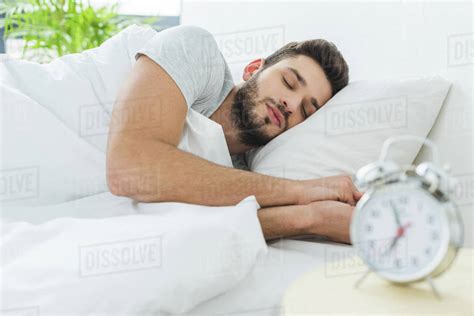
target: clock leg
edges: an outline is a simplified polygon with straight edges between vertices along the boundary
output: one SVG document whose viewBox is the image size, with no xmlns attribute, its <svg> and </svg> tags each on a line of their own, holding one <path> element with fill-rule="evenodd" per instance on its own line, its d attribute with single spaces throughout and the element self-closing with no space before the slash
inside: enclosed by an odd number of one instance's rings
<svg viewBox="0 0 474 316">
<path fill-rule="evenodd" d="M 431 277 L 427 277 L 426 279 L 432 290 L 435 296 L 438 300 L 441 300 L 442 298 L 439 292 L 435 286 L 433 281 Z"/>
<path fill-rule="evenodd" d="M 371 271 L 369 268 L 362 276 L 362 277 L 358 279 L 356 283 L 354 284 L 354 288 L 358 288 L 359 286 L 366 278 L 371 272 Z"/>
</svg>

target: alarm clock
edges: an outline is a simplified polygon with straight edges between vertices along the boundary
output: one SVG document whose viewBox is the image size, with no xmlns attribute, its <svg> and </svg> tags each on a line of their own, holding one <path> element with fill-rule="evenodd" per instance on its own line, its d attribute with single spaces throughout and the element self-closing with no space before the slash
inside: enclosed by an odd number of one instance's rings
<svg viewBox="0 0 474 316">
<path fill-rule="evenodd" d="M 396 283 L 407 283 L 428 280 L 435 294 L 439 296 L 432 282 L 432 278 L 436 277 L 447 270 L 452 263 L 463 242 L 463 226 L 459 212 L 451 197 L 454 188 L 454 182 L 445 169 L 440 167 L 436 145 L 429 140 L 411 135 L 403 135 L 390 138 L 384 142 L 379 160 L 363 167 L 357 171 L 355 182 L 357 186 L 364 188 L 366 192 L 356 205 L 351 223 L 350 234 L 353 246 L 369 269 L 360 281 L 370 272 L 374 272 L 386 280 Z M 418 141 L 431 149 L 432 161 L 423 162 L 416 166 L 412 165 L 404 167 L 386 158 L 391 145 L 402 141 Z"/>
</svg>

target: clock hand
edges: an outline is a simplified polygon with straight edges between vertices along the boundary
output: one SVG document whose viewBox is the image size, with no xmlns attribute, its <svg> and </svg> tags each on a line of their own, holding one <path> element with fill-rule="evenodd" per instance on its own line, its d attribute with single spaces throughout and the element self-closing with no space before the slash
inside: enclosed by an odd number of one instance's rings
<svg viewBox="0 0 474 316">
<path fill-rule="evenodd" d="M 394 203 L 393 202 L 392 200 L 390 204 L 395 218 L 395 222 L 396 221 L 398 227 L 400 228 L 402 226 L 400 220 L 399 213 Z"/>
<path fill-rule="evenodd" d="M 400 232 L 404 233 L 400 222 L 400 219 L 398 211 L 393 201 L 390 201 L 390 205 L 395 218 L 395 219 L 397 226 L 397 234 L 393 239 L 389 247 L 382 255 L 386 255 L 387 253 L 391 252 L 393 248 L 394 248 L 398 241 L 398 240 L 401 236 Z"/>
<path fill-rule="evenodd" d="M 403 237 L 406 229 L 407 228 L 411 226 L 411 223 L 409 222 L 403 226 L 398 227 L 397 232 L 397 234 L 393 239 L 390 245 L 388 250 L 384 252 L 383 256 L 384 255 L 392 251 L 395 246 L 400 238 Z"/>
<path fill-rule="evenodd" d="M 392 251 L 395 246 L 397 243 L 400 237 L 401 236 L 397 236 L 393 238 L 388 250 L 385 251 L 384 255 Z"/>
</svg>

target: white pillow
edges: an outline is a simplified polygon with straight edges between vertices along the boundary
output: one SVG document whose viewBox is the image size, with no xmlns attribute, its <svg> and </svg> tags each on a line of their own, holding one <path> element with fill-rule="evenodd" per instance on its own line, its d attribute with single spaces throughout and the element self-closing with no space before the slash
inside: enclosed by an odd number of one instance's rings
<svg viewBox="0 0 474 316">
<path fill-rule="evenodd" d="M 433 77 L 413 78 L 395 80 L 363 81 L 352 82 L 337 94 L 320 110 L 302 123 L 280 135 L 264 146 L 247 154 L 250 170 L 268 175 L 293 179 L 307 179 L 324 177 L 344 173 L 353 174 L 362 166 L 377 159 L 383 142 L 390 136 L 409 134 L 426 137 L 433 125 L 451 85 L 448 81 L 439 76 Z M 392 160 L 405 164 L 413 162 L 421 146 L 420 144 L 404 143 L 392 149 L 390 156 Z"/>
</svg>

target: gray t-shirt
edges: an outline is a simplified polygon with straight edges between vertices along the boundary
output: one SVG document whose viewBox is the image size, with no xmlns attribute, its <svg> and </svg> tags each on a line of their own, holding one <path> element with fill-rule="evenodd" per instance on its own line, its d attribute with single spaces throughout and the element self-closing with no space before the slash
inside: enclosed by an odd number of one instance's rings
<svg viewBox="0 0 474 316">
<path fill-rule="evenodd" d="M 136 55 L 136 59 L 141 54 L 146 55 L 160 65 L 170 76 L 175 82 L 184 96 L 188 107 L 208 117 L 212 115 L 232 89 L 234 84 L 230 70 L 212 34 L 203 28 L 192 26 L 176 26 L 156 33 Z"/>
<path fill-rule="evenodd" d="M 160 65 L 170 76 L 175 82 L 184 96 L 188 107 L 206 116 L 210 117 L 224 100 L 234 86 L 234 82 L 229 68 L 212 34 L 203 28 L 195 26 L 177 26 L 159 32 L 150 39 L 143 48 L 138 51 L 135 57 L 138 58 L 140 54 L 146 55 Z M 244 155 L 233 155 L 232 159 L 234 167 L 248 170 Z"/>
</svg>

